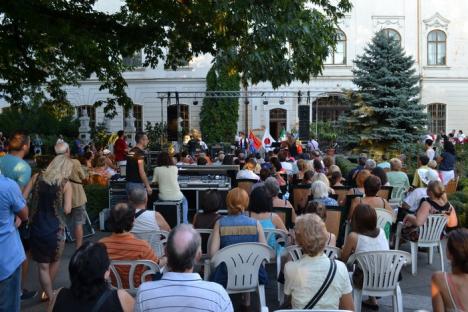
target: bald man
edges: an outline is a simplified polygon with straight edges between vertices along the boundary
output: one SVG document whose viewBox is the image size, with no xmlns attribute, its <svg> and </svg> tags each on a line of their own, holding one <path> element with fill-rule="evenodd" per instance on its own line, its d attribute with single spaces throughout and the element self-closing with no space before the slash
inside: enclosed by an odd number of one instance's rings
<svg viewBox="0 0 468 312">
<path fill-rule="evenodd" d="M 201 258 L 201 238 L 197 231 L 195 231 L 191 225 L 185 224 L 180 224 L 171 231 L 169 235 L 166 247 L 166 252 L 168 264 L 170 271 L 165 273 L 161 279 L 157 281 L 144 283 L 140 286 L 136 297 L 135 312 L 152 311 L 186 311 L 188 308 L 191 311 L 200 311 L 229 312 L 233 311 L 233 307 L 229 297 L 225 289 L 219 284 L 202 280 L 198 273 L 193 273 L 194 264 Z"/>
</svg>

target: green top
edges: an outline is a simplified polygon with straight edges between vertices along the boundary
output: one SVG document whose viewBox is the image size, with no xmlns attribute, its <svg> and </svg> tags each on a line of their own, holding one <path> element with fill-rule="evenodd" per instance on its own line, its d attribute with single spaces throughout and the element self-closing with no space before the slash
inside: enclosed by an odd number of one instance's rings
<svg viewBox="0 0 468 312">
<path fill-rule="evenodd" d="M 387 172 L 387 176 L 390 186 L 397 187 L 403 187 L 408 190 L 409 186 L 410 186 L 408 177 L 406 173 L 399 171 L 389 171 L 391 172 Z"/>
</svg>

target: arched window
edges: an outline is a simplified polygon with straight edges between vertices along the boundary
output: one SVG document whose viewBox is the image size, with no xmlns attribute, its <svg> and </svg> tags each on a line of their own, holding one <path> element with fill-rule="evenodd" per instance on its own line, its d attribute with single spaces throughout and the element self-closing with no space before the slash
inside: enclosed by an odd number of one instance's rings
<svg viewBox="0 0 468 312">
<path fill-rule="evenodd" d="M 134 125 L 136 129 L 137 132 L 143 132 L 143 107 L 142 105 L 134 104 L 133 107 L 133 117 L 135 118 L 135 122 Z M 123 119 L 124 123 L 124 127 L 126 127 L 126 119 L 128 116 L 128 111 L 126 110 L 124 110 L 124 114 Z"/>
<path fill-rule="evenodd" d="M 427 106 L 428 118 L 428 130 L 433 133 L 439 133 L 441 130 L 446 131 L 446 104 L 438 103 L 432 103 L 434 104 L 430 104 Z"/>
<path fill-rule="evenodd" d="M 270 110 L 269 115 L 269 120 L 270 132 L 274 139 L 278 141 L 280 134 L 283 129 L 286 130 L 287 124 L 287 109 L 278 108 Z"/>
<path fill-rule="evenodd" d="M 434 30 L 429 33 L 427 39 L 427 61 L 428 65 L 446 65 L 446 50 L 447 38 L 445 32 L 438 30 Z"/>
<path fill-rule="evenodd" d="M 383 31 L 386 37 L 388 38 L 392 38 L 399 42 L 400 46 L 401 44 L 401 36 L 398 31 L 395 30 L 390 28 L 385 28 L 387 29 L 383 29 Z"/>
<path fill-rule="evenodd" d="M 342 65 L 346 64 L 346 36 L 344 32 L 340 30 L 337 30 L 336 35 L 336 45 L 334 50 L 330 49 L 329 53 L 326 60 L 325 59 L 325 64 L 332 65 Z"/>
<path fill-rule="evenodd" d="M 82 105 L 77 107 L 77 113 L 78 117 L 82 117 L 83 116 L 85 111 L 86 111 L 87 115 L 90 119 L 89 124 L 90 127 L 94 129 L 96 126 L 96 110 L 94 106 L 92 105 Z"/>
</svg>

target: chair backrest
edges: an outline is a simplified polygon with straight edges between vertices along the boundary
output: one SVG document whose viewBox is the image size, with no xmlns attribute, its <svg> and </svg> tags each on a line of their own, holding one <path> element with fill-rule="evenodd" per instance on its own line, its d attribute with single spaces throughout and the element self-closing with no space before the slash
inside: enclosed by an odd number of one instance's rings
<svg viewBox="0 0 468 312">
<path fill-rule="evenodd" d="M 286 246 L 286 251 L 289 255 L 292 261 L 296 261 L 300 260 L 303 254 L 302 251 L 301 247 L 297 245 Z"/>
<path fill-rule="evenodd" d="M 337 186 L 333 187 L 334 190 L 336 195 L 338 196 L 337 200 L 340 206 L 344 206 L 346 202 L 346 195 L 348 194 L 349 188 L 345 186 Z"/>
<path fill-rule="evenodd" d="M 429 215 L 427 221 L 423 225 L 419 227 L 419 236 L 418 243 L 439 243 L 442 233 L 445 228 L 447 224 L 448 220 L 447 216 L 444 214 L 432 214 L 434 215 Z"/>
<path fill-rule="evenodd" d="M 276 243 L 277 245 L 281 245 L 286 246 L 288 241 L 288 234 L 286 231 L 278 229 L 265 229 L 264 227 L 263 231 L 264 231 L 266 241 L 269 242 L 273 239 L 273 236 Z"/>
<path fill-rule="evenodd" d="M 382 186 L 380 190 L 377 192 L 376 196 L 382 197 L 388 201 L 390 198 L 392 193 L 393 187 L 391 186 Z"/>
<path fill-rule="evenodd" d="M 457 191 L 458 181 L 459 183 L 459 178 L 457 175 L 457 177 L 449 181 L 445 189 L 447 194 L 455 193 Z"/>
<path fill-rule="evenodd" d="M 325 222 L 326 226 L 328 232 L 332 233 L 337 237 L 338 237 L 342 220 L 342 209 L 341 207 L 333 206 L 326 206 L 327 213 L 327 217 Z"/>
<path fill-rule="evenodd" d="M 252 179 L 237 179 L 236 181 L 238 187 L 244 190 L 250 195 L 252 188 L 253 184 L 256 183 L 257 183 L 257 181 Z"/>
<path fill-rule="evenodd" d="M 292 209 L 288 207 L 273 207 L 272 210 L 272 212 L 276 213 L 281 219 L 285 225 L 287 229 L 289 229 L 293 228 L 292 217 Z"/>
<path fill-rule="evenodd" d="M 328 258 L 333 259 L 339 259 L 341 256 L 341 249 L 337 247 L 329 246 L 325 246 L 324 251 Z"/>
<path fill-rule="evenodd" d="M 252 291 L 257 289 L 259 283 L 258 278 L 260 267 L 264 260 L 268 262 L 275 252 L 268 246 L 260 243 L 240 243 L 238 244 L 234 244 L 221 249 L 212 257 L 211 262 L 215 268 L 222 263 L 226 264 L 228 274 L 226 291 L 230 292 Z"/>
<path fill-rule="evenodd" d="M 154 230 L 156 231 L 151 231 L 139 233 L 134 234 L 139 238 L 148 242 L 153 250 L 159 258 L 164 256 L 165 254 L 165 247 L 169 233 L 170 232 L 164 231 L 158 231 Z"/>
<path fill-rule="evenodd" d="M 400 272 L 403 266 L 407 263 L 409 263 L 411 258 L 409 253 L 397 250 L 390 250 L 388 251 L 372 251 L 353 254 L 348 260 L 348 264 L 358 263 L 363 272 L 363 291 L 367 290 L 370 291 L 393 291 L 397 286 Z"/>
<path fill-rule="evenodd" d="M 303 255 L 303 253 L 301 247 L 297 245 L 292 245 L 287 247 L 286 246 L 286 251 L 289 255 L 292 261 L 296 261 L 300 260 Z M 328 258 L 332 259 L 336 259 L 340 258 L 341 254 L 341 249 L 336 247 L 329 246 L 325 246 L 324 253 Z"/>
<path fill-rule="evenodd" d="M 275 310 L 275 312 L 303 312 L 308 311 L 310 312 L 311 310 L 293 309 L 289 310 Z M 320 310 L 314 309 L 314 312 L 352 312 L 349 310 Z"/>
<path fill-rule="evenodd" d="M 311 190 L 309 185 L 298 185 L 293 188 L 293 206 L 296 212 L 297 211 L 298 211 L 304 208 L 305 208 L 306 205 L 311 194 Z"/>
<path fill-rule="evenodd" d="M 208 229 L 196 228 L 195 230 L 199 233 L 202 239 L 202 252 L 203 254 L 207 254 L 208 250 L 208 240 L 213 231 L 213 229 Z"/>
<path fill-rule="evenodd" d="M 397 186 L 393 187 L 390 200 L 399 202 L 403 200 L 405 195 L 406 188 L 403 186 Z"/>
<path fill-rule="evenodd" d="M 387 210 L 383 208 L 375 208 L 377 216 L 377 227 L 382 229 L 385 230 L 386 225 L 389 224 L 391 225 L 393 222 L 393 215 Z"/>
<path fill-rule="evenodd" d="M 156 274 L 160 272 L 160 267 L 155 262 L 148 260 L 112 260 L 110 266 L 111 275 L 115 278 L 116 282 L 116 288 L 123 289 L 124 285 L 128 285 L 128 288 L 125 288 L 130 294 L 135 295 L 137 291 L 139 284 L 145 282 L 147 276 Z M 136 285 L 134 280 L 137 267 L 143 267 L 144 270 L 142 274 L 138 285 Z M 117 268 L 125 268 L 128 267 L 128 271 L 126 270 L 124 271 L 128 272 L 128 280 L 122 282 L 122 279 Z"/>
</svg>

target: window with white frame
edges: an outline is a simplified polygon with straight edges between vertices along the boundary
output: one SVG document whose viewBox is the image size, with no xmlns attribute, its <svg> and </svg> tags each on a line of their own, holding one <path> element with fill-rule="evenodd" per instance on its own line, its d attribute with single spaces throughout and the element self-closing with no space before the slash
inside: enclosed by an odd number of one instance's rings
<svg viewBox="0 0 468 312">
<path fill-rule="evenodd" d="M 337 30 L 336 35 L 336 45 L 334 50 L 330 49 L 329 53 L 325 61 L 326 66 L 327 65 L 345 65 L 346 63 L 346 36 L 344 32 L 340 30 Z"/>
<path fill-rule="evenodd" d="M 438 30 L 434 30 L 428 33 L 427 40 L 427 61 L 428 65 L 446 65 L 446 53 L 447 37 L 444 31 Z"/>
<path fill-rule="evenodd" d="M 382 30 L 387 38 L 391 38 L 395 39 L 401 46 L 401 36 L 399 32 L 394 29 L 390 28 L 387 28 Z"/>
<path fill-rule="evenodd" d="M 441 130 L 446 131 L 446 104 L 438 103 L 435 103 L 427 105 L 428 119 L 428 130 L 432 133 L 439 133 Z"/>
<path fill-rule="evenodd" d="M 125 67 L 134 68 L 142 67 L 143 65 L 143 55 L 141 50 L 134 53 L 133 56 L 124 57 L 123 60 L 123 64 Z"/>
</svg>

